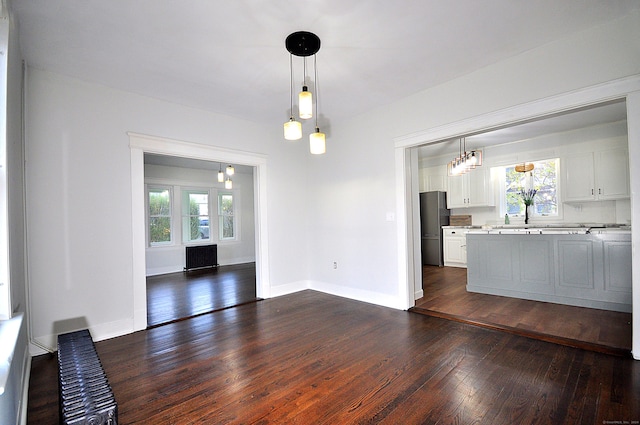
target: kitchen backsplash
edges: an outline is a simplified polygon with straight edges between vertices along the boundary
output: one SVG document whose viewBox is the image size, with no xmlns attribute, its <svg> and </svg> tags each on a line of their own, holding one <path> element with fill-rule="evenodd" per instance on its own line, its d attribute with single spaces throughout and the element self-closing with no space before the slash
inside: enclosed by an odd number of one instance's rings
<svg viewBox="0 0 640 425">
<path fill-rule="evenodd" d="M 620 200 L 616 201 L 585 202 L 580 204 L 562 204 L 563 211 L 562 218 L 550 218 L 545 219 L 531 218 L 530 223 L 552 222 L 557 223 L 615 223 L 627 225 L 631 223 L 631 212 L 629 200 Z M 452 209 L 451 215 L 472 215 L 472 225 L 497 224 L 504 224 L 504 219 L 498 215 L 497 207 L 490 208 L 486 207 L 476 208 Z M 517 224 L 525 219 L 511 218 L 511 224 Z"/>
</svg>

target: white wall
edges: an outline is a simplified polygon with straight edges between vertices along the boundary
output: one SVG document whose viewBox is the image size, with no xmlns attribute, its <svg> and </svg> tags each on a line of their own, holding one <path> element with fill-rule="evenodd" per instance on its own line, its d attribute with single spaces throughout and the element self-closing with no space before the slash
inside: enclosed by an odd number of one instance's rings
<svg viewBox="0 0 640 425">
<path fill-rule="evenodd" d="M 634 13 L 625 17 L 528 51 L 509 59 L 476 71 L 428 90 L 422 91 L 393 104 L 391 114 L 384 113 L 385 121 L 392 125 L 394 136 L 402 136 L 458 122 L 465 119 L 565 93 L 624 77 L 638 74 L 640 70 L 640 14 Z M 371 120 L 371 124 L 380 122 L 380 120 Z"/>
<path fill-rule="evenodd" d="M 307 279 L 306 216 L 297 213 L 306 205 L 307 192 L 304 179 L 291 177 L 305 175 L 306 145 L 284 143 L 281 137 L 281 123 L 271 128 L 265 128 L 251 123 L 111 89 L 29 67 L 28 79 L 26 152 L 27 162 L 27 205 L 28 209 L 30 300 L 33 337 L 43 345 L 54 348 L 55 334 L 88 325 L 97 340 L 130 332 L 133 328 L 131 167 L 128 131 L 267 155 L 269 202 L 265 207 L 269 228 L 288 230 L 269 233 L 270 280 L 274 286 L 296 284 Z"/>
<path fill-rule="evenodd" d="M 338 124 L 332 126 L 332 137 L 327 140 L 327 153 L 317 161 L 312 162 L 310 185 L 309 225 L 310 272 L 313 288 L 365 301 L 399 308 L 397 288 L 396 206 L 392 136 L 389 127 L 371 122 L 368 116 L 355 117 L 348 125 Z M 384 124 L 386 119 L 378 116 Z M 337 261 L 337 269 L 332 265 Z"/>
<path fill-rule="evenodd" d="M 253 174 L 241 173 L 236 170 L 233 179 L 233 190 L 237 210 L 236 223 L 239 236 L 237 240 L 231 241 L 219 241 L 216 237 L 217 233 L 216 210 L 211 210 L 211 235 L 214 239 L 211 243 L 217 244 L 218 261 L 219 265 L 226 265 L 255 262 L 255 230 Z M 176 190 L 183 188 L 214 188 L 224 190 L 224 183 L 217 183 L 217 170 L 190 169 L 178 167 L 145 164 L 145 178 L 147 183 L 168 185 L 175 186 Z M 175 245 L 164 247 L 147 247 L 146 252 L 146 276 L 183 271 L 185 264 L 185 246 L 178 240 Z M 180 194 L 174 192 L 174 206 L 176 206 L 176 215 L 180 214 Z"/>
</svg>

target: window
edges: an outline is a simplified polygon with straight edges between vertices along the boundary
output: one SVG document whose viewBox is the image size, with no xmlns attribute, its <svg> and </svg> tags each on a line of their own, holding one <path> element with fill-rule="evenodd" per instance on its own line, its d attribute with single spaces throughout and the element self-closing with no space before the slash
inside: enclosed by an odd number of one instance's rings
<svg viewBox="0 0 640 425">
<path fill-rule="evenodd" d="M 182 218 L 183 240 L 185 243 L 202 240 L 210 240 L 209 207 L 209 194 L 207 189 L 201 190 L 184 190 L 182 193 Z"/>
<path fill-rule="evenodd" d="M 171 224 L 171 192 L 169 188 L 163 187 L 150 187 L 148 190 L 148 207 L 149 243 L 151 246 L 164 245 L 171 243 L 172 239 Z"/>
<path fill-rule="evenodd" d="M 524 205 L 521 194 L 522 190 L 536 189 L 537 192 L 534 198 L 534 203 L 529 212 L 534 216 L 552 216 L 556 217 L 559 215 L 558 200 L 558 188 L 559 182 L 558 175 L 558 166 L 559 160 L 557 158 L 533 162 L 534 168 L 532 171 L 523 173 L 515 171 L 515 165 L 509 166 L 504 168 L 504 177 L 505 185 L 503 209 L 508 215 L 513 217 L 524 216 Z"/>
<path fill-rule="evenodd" d="M 219 227 L 219 240 L 229 240 L 236 239 L 236 224 L 234 216 L 234 198 L 232 193 L 218 193 L 218 205 Z"/>
</svg>

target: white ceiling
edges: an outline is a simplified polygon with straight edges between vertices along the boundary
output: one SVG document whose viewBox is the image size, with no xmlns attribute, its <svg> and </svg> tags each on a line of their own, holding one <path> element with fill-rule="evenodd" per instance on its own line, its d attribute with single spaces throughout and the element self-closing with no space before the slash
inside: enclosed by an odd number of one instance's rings
<svg viewBox="0 0 640 425">
<path fill-rule="evenodd" d="M 28 65 L 156 98 L 278 126 L 288 119 L 289 103 L 289 56 L 283 42 L 289 33 L 301 30 L 314 32 L 321 38 L 322 46 L 317 56 L 320 91 L 320 126 L 351 117 L 499 61 L 640 9 L 638 0 L 493 0 L 489 1 L 467 0 L 347 0 L 235 0 L 231 1 L 197 0 L 12 0 L 12 7 L 19 26 L 23 54 Z"/>
</svg>

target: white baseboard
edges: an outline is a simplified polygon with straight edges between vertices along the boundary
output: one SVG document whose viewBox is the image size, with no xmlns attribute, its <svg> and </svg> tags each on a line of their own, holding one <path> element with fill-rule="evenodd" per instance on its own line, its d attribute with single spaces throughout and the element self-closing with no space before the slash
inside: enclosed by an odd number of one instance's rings
<svg viewBox="0 0 640 425">
<path fill-rule="evenodd" d="M 23 375 L 23 385 L 21 398 L 20 402 L 19 411 L 18 424 L 23 425 L 27 424 L 28 397 L 31 367 L 31 362 L 32 358 L 30 354 L 29 355 L 29 350 L 25 350 L 25 357 Z"/>
<path fill-rule="evenodd" d="M 329 294 L 351 299 L 368 303 L 396 309 L 404 310 L 404 303 L 397 296 L 369 291 L 365 290 L 330 284 L 324 282 L 312 281 L 309 288 L 315 290 Z"/>
<path fill-rule="evenodd" d="M 184 271 L 184 266 L 177 266 L 173 266 L 159 267 L 151 269 L 146 269 L 145 274 L 148 277 L 160 275 L 180 272 Z M 219 265 L 222 266 L 244 264 L 249 263 L 253 263 L 256 261 L 255 257 L 244 257 L 242 258 L 236 258 L 228 260 L 219 260 Z"/>
<path fill-rule="evenodd" d="M 286 295 L 308 289 L 310 289 L 309 282 L 307 281 L 299 281 L 293 282 L 288 284 L 275 286 L 270 288 L 270 297 L 276 297 Z"/>
<path fill-rule="evenodd" d="M 94 341 L 99 341 L 129 334 L 135 331 L 132 319 L 125 319 L 87 327 Z M 57 338 L 58 334 L 49 334 L 31 338 L 34 340 L 30 342 L 30 352 L 32 356 L 48 353 L 44 347 L 53 352 L 57 350 Z M 63 329 L 59 330 L 59 334 L 70 332 L 82 329 Z"/>
</svg>

